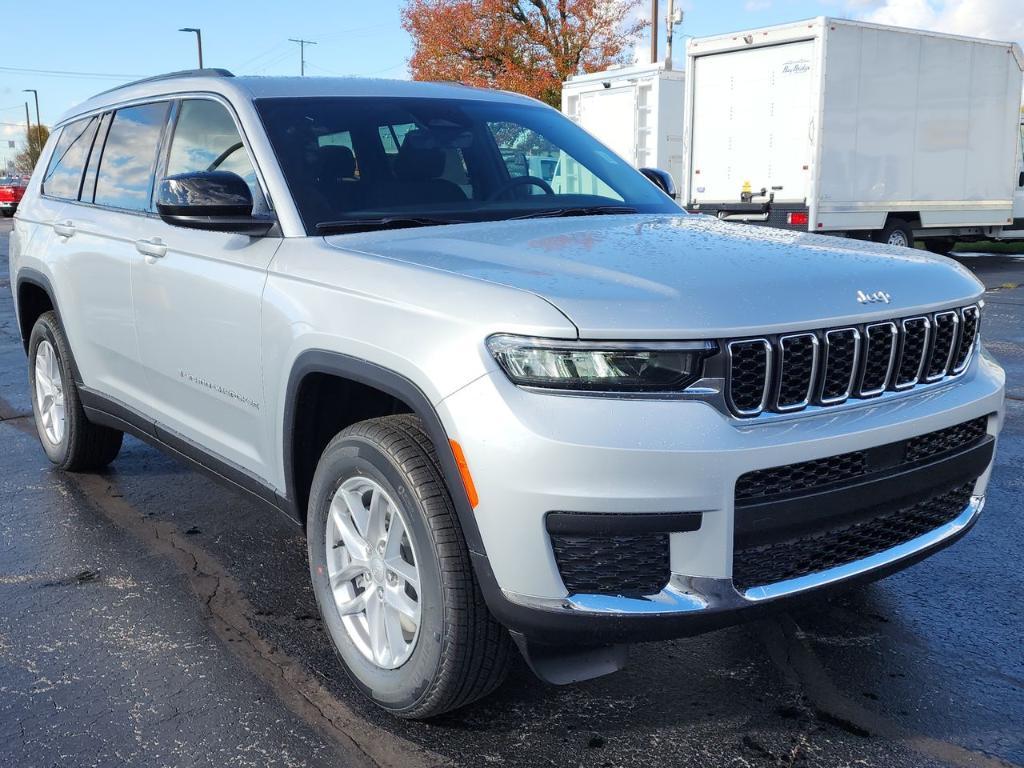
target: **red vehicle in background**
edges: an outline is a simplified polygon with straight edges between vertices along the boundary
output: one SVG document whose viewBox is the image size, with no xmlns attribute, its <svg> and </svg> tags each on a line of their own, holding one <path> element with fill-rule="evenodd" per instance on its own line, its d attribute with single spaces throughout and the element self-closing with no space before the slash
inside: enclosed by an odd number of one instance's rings
<svg viewBox="0 0 1024 768">
<path fill-rule="evenodd" d="M 25 192 L 27 185 L 27 180 L 19 177 L 0 177 L 0 211 L 6 217 L 12 217 Z"/>
</svg>

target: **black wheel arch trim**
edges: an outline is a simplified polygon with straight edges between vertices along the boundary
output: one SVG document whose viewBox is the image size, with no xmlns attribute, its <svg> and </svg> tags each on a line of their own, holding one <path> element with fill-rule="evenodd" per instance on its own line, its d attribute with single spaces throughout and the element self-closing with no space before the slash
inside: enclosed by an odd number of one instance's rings
<svg viewBox="0 0 1024 768">
<path fill-rule="evenodd" d="M 64 335 L 70 350 L 70 341 L 68 337 L 55 291 L 49 277 L 34 268 L 24 267 L 18 271 L 14 281 L 14 298 L 16 306 L 19 329 L 22 336 L 23 345 L 27 354 L 31 329 L 30 327 L 27 334 L 21 320 L 21 314 L 23 309 L 18 298 L 23 285 L 30 284 L 44 291 L 49 299 L 61 330 Z M 76 382 L 81 384 L 82 378 L 72 350 L 70 363 Z"/>
<path fill-rule="evenodd" d="M 297 508 L 296 470 L 293 463 L 297 397 L 302 380 L 313 374 L 331 375 L 375 388 L 405 403 L 421 421 L 436 450 L 446 484 L 453 501 L 468 548 L 472 553 L 486 557 L 478 526 L 444 427 L 428 397 L 416 383 L 401 374 L 369 361 L 341 353 L 312 348 L 299 354 L 292 366 L 288 381 L 283 419 L 283 453 L 287 501 L 290 515 L 304 521 L 306 510 Z"/>
</svg>

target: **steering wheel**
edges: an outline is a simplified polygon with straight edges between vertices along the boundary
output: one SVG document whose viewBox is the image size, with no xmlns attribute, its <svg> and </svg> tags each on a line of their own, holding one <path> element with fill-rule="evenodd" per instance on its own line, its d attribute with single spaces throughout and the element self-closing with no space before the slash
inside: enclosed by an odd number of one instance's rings
<svg viewBox="0 0 1024 768">
<path fill-rule="evenodd" d="M 536 186 L 542 189 L 546 195 L 554 195 L 555 193 L 551 186 L 544 180 L 538 177 L 526 175 L 513 178 L 501 186 L 494 192 L 487 197 L 488 201 L 496 200 L 514 188 L 521 186 Z"/>
</svg>

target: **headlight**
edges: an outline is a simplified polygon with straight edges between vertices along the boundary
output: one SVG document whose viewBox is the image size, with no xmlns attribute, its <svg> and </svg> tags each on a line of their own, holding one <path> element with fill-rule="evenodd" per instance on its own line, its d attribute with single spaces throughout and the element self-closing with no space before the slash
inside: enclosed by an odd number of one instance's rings
<svg viewBox="0 0 1024 768">
<path fill-rule="evenodd" d="M 508 335 L 496 335 L 488 338 L 486 346 L 508 377 L 517 385 L 581 391 L 618 392 L 670 392 L 683 390 L 702 377 L 704 359 L 718 349 L 713 342 L 698 341 L 670 342 L 610 342 L 568 341 Z"/>
</svg>

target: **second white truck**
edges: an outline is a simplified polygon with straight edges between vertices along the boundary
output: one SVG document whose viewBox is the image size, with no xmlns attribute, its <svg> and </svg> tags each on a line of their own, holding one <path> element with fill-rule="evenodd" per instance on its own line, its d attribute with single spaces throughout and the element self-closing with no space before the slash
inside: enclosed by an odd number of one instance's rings
<svg viewBox="0 0 1024 768">
<path fill-rule="evenodd" d="M 685 122 L 685 165 L 681 199 L 688 209 L 732 220 L 798 230 L 849 235 L 905 246 L 921 239 L 930 250 L 946 253 L 957 240 L 1024 238 L 1024 131 L 1020 112 L 1024 55 L 1018 45 L 822 17 L 790 24 L 691 40 L 688 46 Z"/>
</svg>

